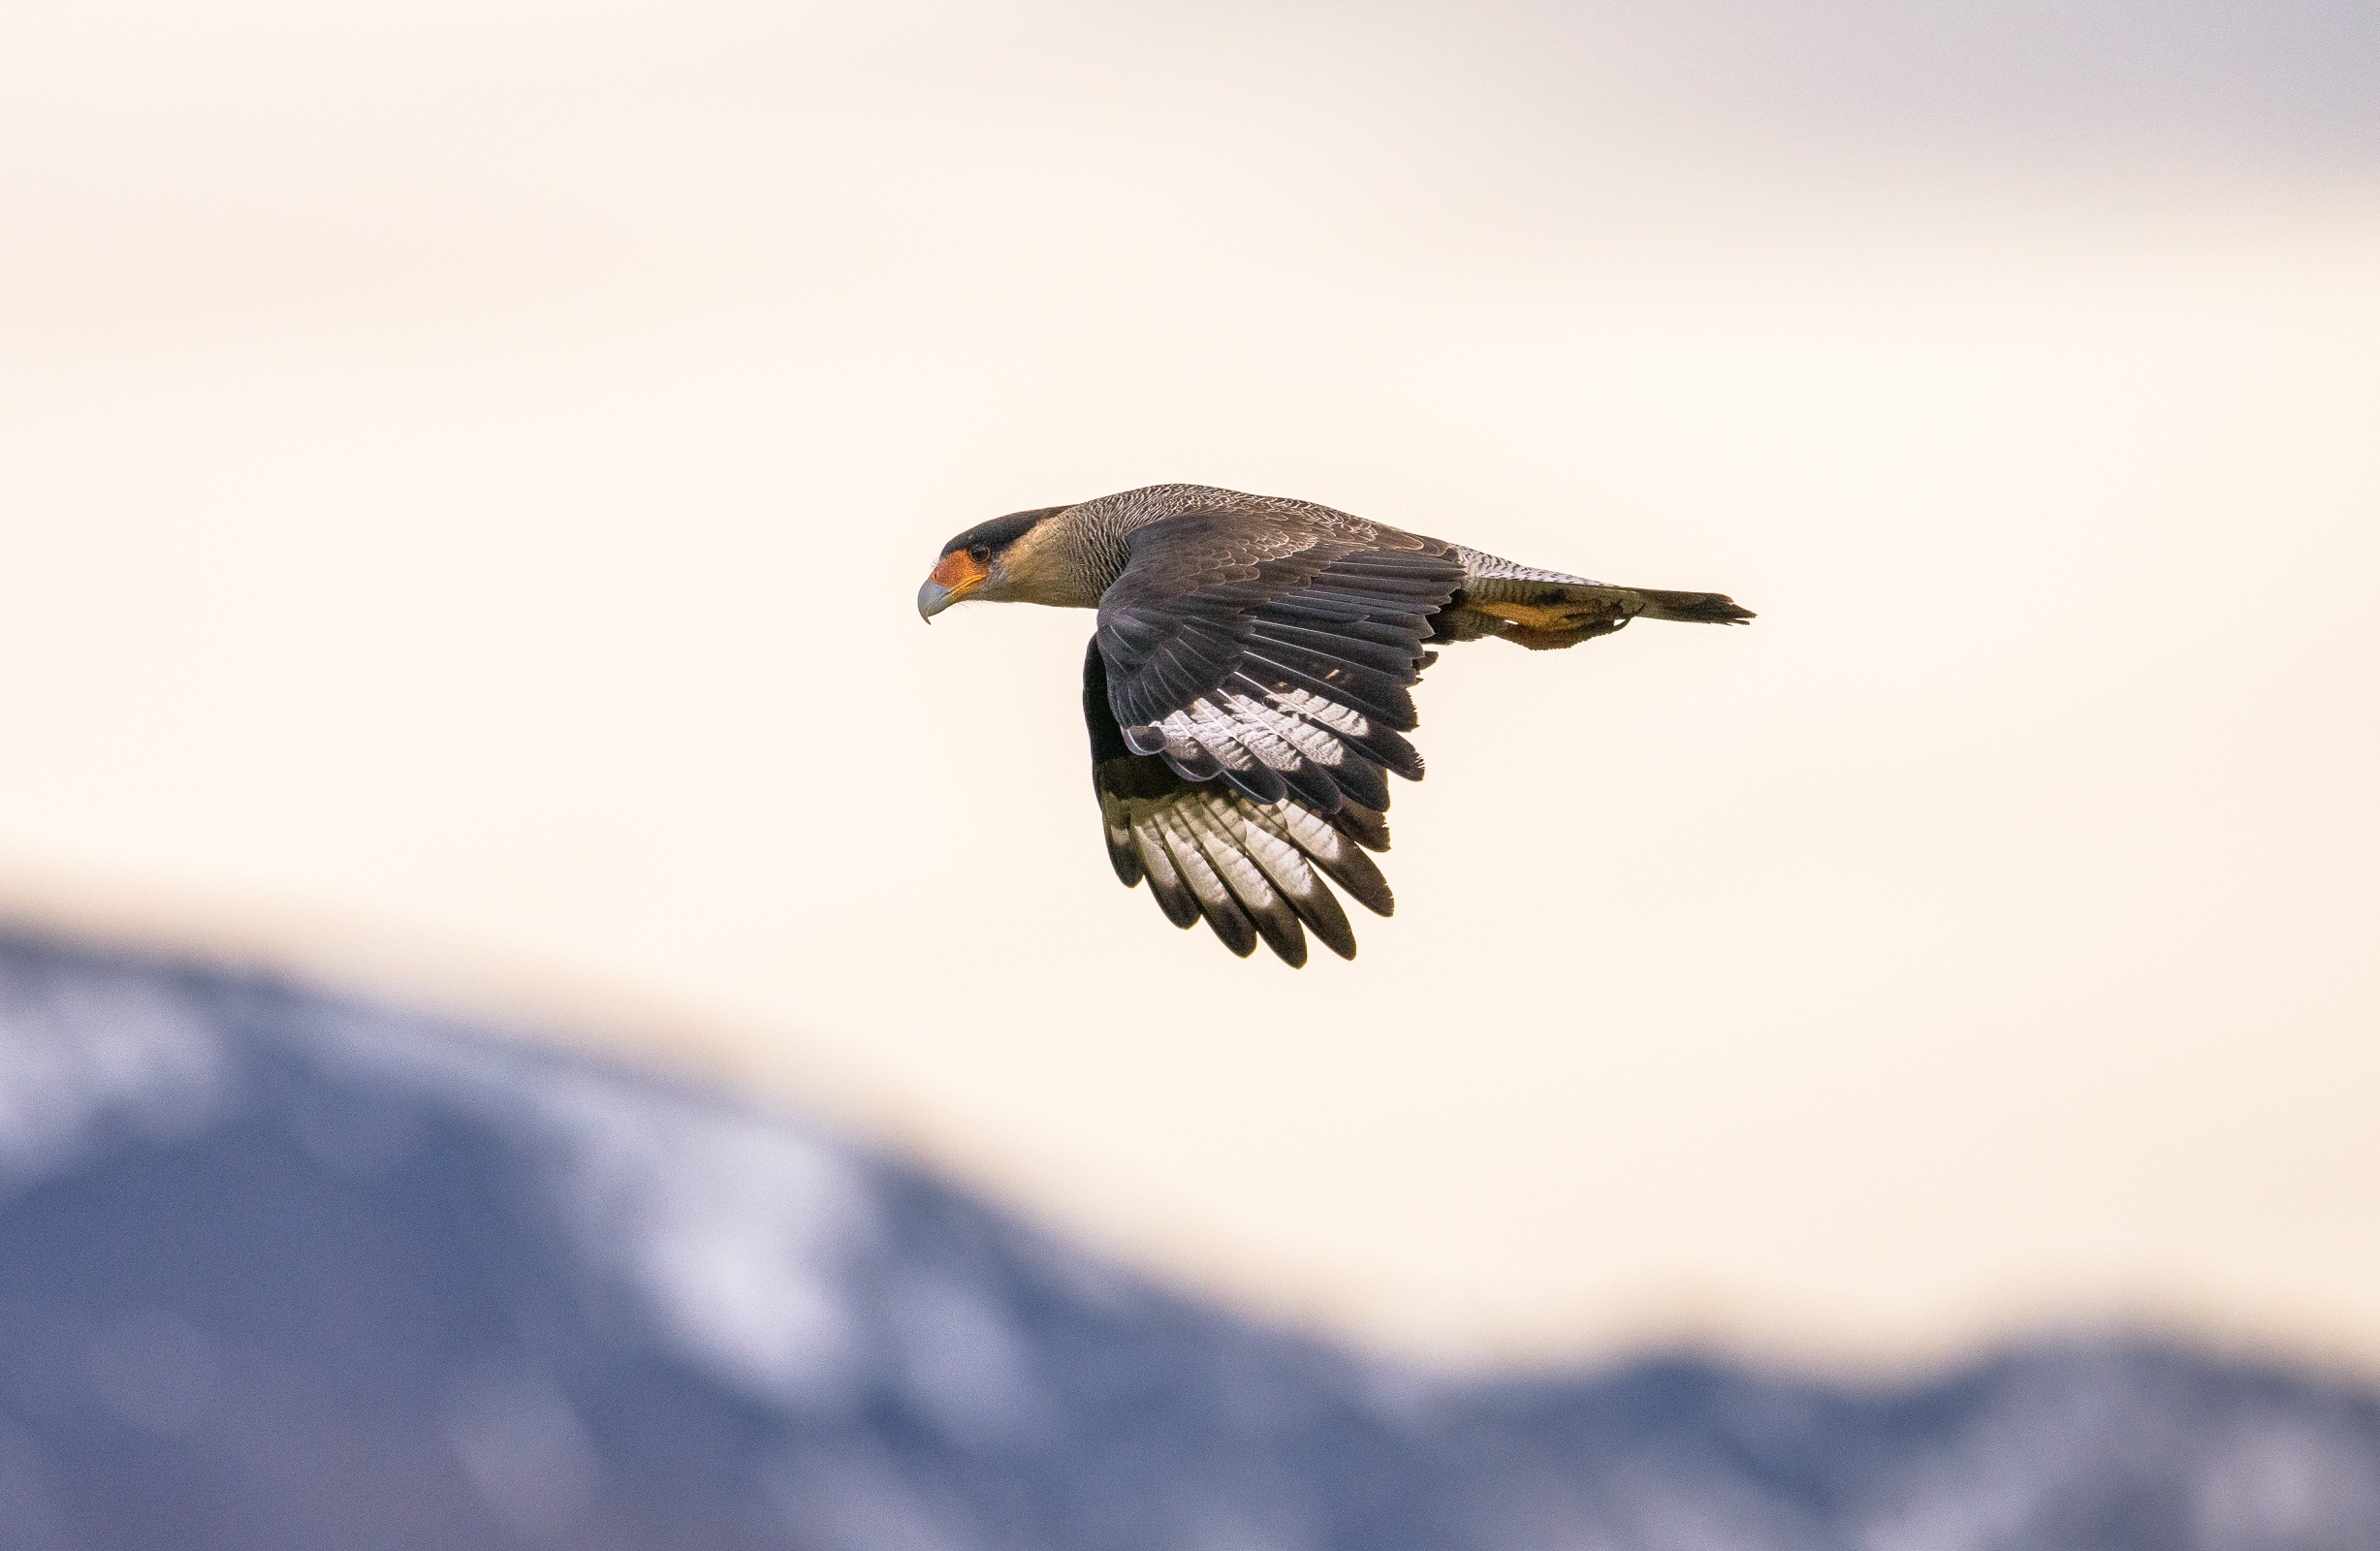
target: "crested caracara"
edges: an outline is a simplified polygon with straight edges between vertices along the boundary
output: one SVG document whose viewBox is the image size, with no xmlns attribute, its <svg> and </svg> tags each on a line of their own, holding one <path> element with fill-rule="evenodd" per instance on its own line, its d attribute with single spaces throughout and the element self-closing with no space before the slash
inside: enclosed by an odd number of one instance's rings
<svg viewBox="0 0 2380 1551">
<path fill-rule="evenodd" d="M 1203 918 L 1231 951 L 1246 957 L 1260 937 L 1290 965 L 1306 962 L 1305 928 L 1344 958 L 1356 950 L 1347 918 L 1325 877 L 1377 914 L 1389 914 L 1394 898 L 1368 851 L 1387 849 L 1388 773 L 1418 781 L 1424 763 L 1403 734 L 1417 726 L 1409 688 L 1436 656 L 1426 645 L 1498 637 L 1537 650 L 1566 647 L 1618 630 L 1636 617 L 1731 625 L 1754 617 L 1725 595 L 1622 587 L 1522 565 L 1306 502 L 1187 485 L 1164 485 L 997 518 L 953 537 L 917 595 L 921 617 L 969 598 L 1096 609 L 1083 678 L 1095 782 L 1113 868 L 1127 888 L 1146 878 L 1164 915 L 1184 929 Z"/>
</svg>

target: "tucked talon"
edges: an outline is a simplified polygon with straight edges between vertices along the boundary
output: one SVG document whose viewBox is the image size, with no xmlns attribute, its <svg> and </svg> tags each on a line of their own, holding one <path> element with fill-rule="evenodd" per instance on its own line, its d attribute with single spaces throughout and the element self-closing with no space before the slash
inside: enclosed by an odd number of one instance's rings
<svg viewBox="0 0 2380 1551">
<path fill-rule="evenodd" d="M 1368 852 L 1387 849 L 1388 774 L 1420 780 L 1423 761 L 1405 736 L 1417 725 L 1410 691 L 1442 645 L 1496 636 L 1533 649 L 1555 649 L 1617 631 L 1636 617 L 1732 624 L 1754 617 L 1723 594 L 1636 589 L 1529 567 L 1305 502 L 1189 485 L 1165 485 L 1002 517 L 961 533 L 944 547 L 917 600 L 924 619 L 966 598 L 1096 609 L 1083 678 L 1095 780 L 1112 866 L 1127 887 L 1146 880 L 1166 917 L 1185 929 L 1201 920 L 1243 958 L 1261 940 L 1292 966 L 1306 963 L 1308 929 L 1344 959 L 1354 957 L 1354 938 L 1330 883 L 1381 916 L 1394 899 Z"/>
</svg>

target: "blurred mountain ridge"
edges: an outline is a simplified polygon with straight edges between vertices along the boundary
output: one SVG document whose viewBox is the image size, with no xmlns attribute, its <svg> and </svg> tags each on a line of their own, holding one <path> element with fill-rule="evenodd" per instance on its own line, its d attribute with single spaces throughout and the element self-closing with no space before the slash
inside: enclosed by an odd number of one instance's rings
<svg viewBox="0 0 2380 1551">
<path fill-rule="evenodd" d="M 2122 1337 L 2050 1339 L 1894 1389 L 1819 1383 L 1684 1353 L 1581 1374 L 1481 1378 L 1436 1375 L 1262 1327 L 1127 1275 L 854 1140 L 688 1088 L 260 975 L 0 934 L 0 1551 L 544 1547 L 954 1551 L 1062 1547 L 1203 1551 L 2343 1551 L 2380 1545 L 2380 1397 L 2336 1382 Z"/>
</svg>

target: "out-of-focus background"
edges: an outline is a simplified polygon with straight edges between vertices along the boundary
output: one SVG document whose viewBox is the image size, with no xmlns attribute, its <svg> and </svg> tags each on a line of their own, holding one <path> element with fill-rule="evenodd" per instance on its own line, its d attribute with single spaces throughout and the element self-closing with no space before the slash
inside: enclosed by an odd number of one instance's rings
<svg viewBox="0 0 2380 1551">
<path fill-rule="evenodd" d="M 599 1049 L 873 1138 L 1113 1261 L 1269 1324 L 1431 1365 L 1598 1362 L 1679 1341 L 1825 1373 L 1905 1373 L 2034 1331 L 2115 1326 L 2363 1377 L 2380 1373 L 2379 623 L 2367 596 L 2380 549 L 2380 14 L 2349 0 L 1292 6 L 12 3 L 0 20 L 0 906 L 26 928 L 252 964 Z M 1728 590 L 1761 616 L 1746 632 L 1646 624 L 1574 651 L 1450 650 L 1419 693 L 1430 779 L 1396 795 L 1397 909 L 1351 965 L 1240 963 L 1116 887 L 1098 843 L 1077 697 L 1086 615 L 971 607 L 920 627 L 909 598 L 946 536 L 990 515 L 1173 479 L 1300 496 L 1543 565 L 1637 585 Z"/>
</svg>

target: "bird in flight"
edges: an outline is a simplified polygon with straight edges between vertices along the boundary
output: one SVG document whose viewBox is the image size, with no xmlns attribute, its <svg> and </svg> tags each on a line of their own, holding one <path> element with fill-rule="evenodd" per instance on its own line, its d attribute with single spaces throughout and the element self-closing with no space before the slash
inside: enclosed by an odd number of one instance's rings
<svg viewBox="0 0 2380 1551">
<path fill-rule="evenodd" d="M 1356 952 L 1350 926 L 1326 878 L 1379 915 L 1390 914 L 1394 898 L 1368 851 L 1387 850 L 1388 773 L 1418 781 L 1424 762 L 1405 736 L 1418 725 L 1410 691 L 1442 644 L 1496 637 L 1538 650 L 1564 648 L 1618 630 L 1635 617 L 1733 625 L 1755 617 L 1725 595 L 1619 586 L 1526 566 L 1310 503 L 1190 485 L 1162 485 L 996 518 L 950 539 L 917 596 L 922 618 L 970 598 L 1097 610 L 1084 669 L 1084 706 L 1108 855 L 1127 888 L 1145 879 L 1166 918 L 1185 930 L 1203 918 L 1231 952 L 1246 958 L 1260 938 L 1293 967 L 1307 962 L 1307 928 L 1344 959 Z"/>
</svg>

